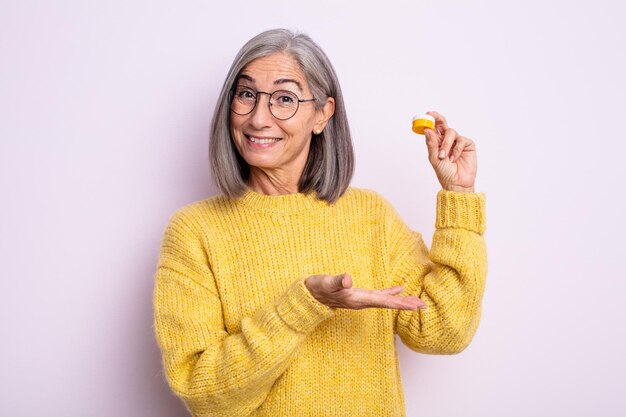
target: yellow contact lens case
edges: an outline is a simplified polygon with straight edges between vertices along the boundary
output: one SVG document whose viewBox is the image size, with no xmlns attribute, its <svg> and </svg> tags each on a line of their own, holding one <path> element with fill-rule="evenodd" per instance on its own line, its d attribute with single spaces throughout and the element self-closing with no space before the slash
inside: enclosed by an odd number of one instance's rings
<svg viewBox="0 0 626 417">
<path fill-rule="evenodd" d="M 412 124 L 412 129 L 415 133 L 423 135 L 425 134 L 424 131 L 427 127 L 434 130 L 435 126 L 435 121 L 434 117 L 427 114 L 422 114 L 424 115 L 414 116 Z"/>
</svg>

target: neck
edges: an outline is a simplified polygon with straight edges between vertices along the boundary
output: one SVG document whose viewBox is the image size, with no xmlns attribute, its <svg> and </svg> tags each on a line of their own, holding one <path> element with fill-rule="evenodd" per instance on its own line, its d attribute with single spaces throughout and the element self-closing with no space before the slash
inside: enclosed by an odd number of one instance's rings
<svg viewBox="0 0 626 417">
<path fill-rule="evenodd" d="M 266 195 L 279 195 L 294 194 L 299 192 L 298 185 L 300 175 L 296 175 L 284 171 L 276 170 L 265 170 L 255 167 L 250 167 L 250 175 L 248 185 L 255 192 Z"/>
</svg>

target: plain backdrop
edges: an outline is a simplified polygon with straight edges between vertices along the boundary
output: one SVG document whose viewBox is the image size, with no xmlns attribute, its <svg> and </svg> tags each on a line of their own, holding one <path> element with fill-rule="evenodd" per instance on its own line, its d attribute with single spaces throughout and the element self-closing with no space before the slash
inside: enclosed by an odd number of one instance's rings
<svg viewBox="0 0 626 417">
<path fill-rule="evenodd" d="M 214 195 L 207 158 L 208 129 L 218 92 L 236 52 L 252 35 L 277 26 L 304 31 L 320 44 L 335 65 L 344 93 L 358 161 L 352 185 L 377 190 L 395 206 L 409 226 L 423 233 L 429 245 L 434 228 L 435 196 L 439 186 L 428 160 L 424 140 L 410 131 L 411 116 L 433 109 L 443 113 L 454 128 L 477 143 L 479 169 L 475 190 L 487 193 L 487 240 L 489 267 L 482 322 L 471 346 L 458 356 L 427 356 L 399 347 L 408 416 L 448 417 L 545 416 L 626 416 L 626 337 L 624 326 L 626 237 L 624 117 L 626 113 L 626 7 L 623 1 L 391 1 L 367 3 L 354 1 L 56 1 L 0 1 L 0 336 L 0 416 L 143 417 L 186 416 L 185 409 L 165 384 L 152 326 L 153 280 L 162 234 L 170 215 L 182 205 Z"/>
</svg>

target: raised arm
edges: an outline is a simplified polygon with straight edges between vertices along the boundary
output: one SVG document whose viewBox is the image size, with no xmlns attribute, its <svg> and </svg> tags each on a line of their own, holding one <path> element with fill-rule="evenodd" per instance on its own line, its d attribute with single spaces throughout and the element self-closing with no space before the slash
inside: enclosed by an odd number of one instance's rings
<svg viewBox="0 0 626 417">
<path fill-rule="evenodd" d="M 242 319 L 240 333 L 228 334 L 225 328 L 220 297 L 207 257 L 201 234 L 193 220 L 179 212 L 171 218 L 164 235 L 155 279 L 154 302 L 154 321 L 157 340 L 161 349 L 165 374 L 170 387 L 183 401 L 194 416 L 246 416 L 261 405 L 276 380 L 286 370 L 298 348 L 317 325 L 334 314 L 334 310 L 317 302 L 304 286 L 304 279 L 298 279 L 275 301 L 259 309 L 251 316 Z"/>
<path fill-rule="evenodd" d="M 415 311 L 405 310 L 396 313 L 395 330 L 405 345 L 413 350 L 424 353 L 447 354 L 459 353 L 469 345 L 477 329 L 481 312 L 481 303 L 487 272 L 487 256 L 483 235 L 485 228 L 485 194 L 455 192 L 441 190 L 437 196 L 437 219 L 430 254 L 419 232 L 411 232 L 392 209 L 388 221 L 389 272 L 396 285 L 402 285 L 405 290 L 401 295 L 415 295 L 426 303 L 427 308 Z"/>
</svg>

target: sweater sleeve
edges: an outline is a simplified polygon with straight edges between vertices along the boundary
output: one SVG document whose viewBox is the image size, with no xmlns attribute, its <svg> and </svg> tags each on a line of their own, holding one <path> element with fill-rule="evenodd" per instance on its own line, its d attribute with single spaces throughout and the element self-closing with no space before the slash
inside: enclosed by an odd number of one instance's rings
<svg viewBox="0 0 626 417">
<path fill-rule="evenodd" d="M 485 228 L 485 193 L 463 193 L 441 190 L 437 195 L 437 216 L 430 254 L 419 232 L 411 232 L 393 210 L 389 220 L 388 233 L 389 263 L 390 273 L 395 285 L 402 285 L 405 289 L 400 295 L 415 295 L 427 302 L 427 309 L 409 310 L 395 310 L 395 330 L 405 345 L 414 351 L 437 354 L 452 354 L 460 352 L 469 345 L 477 329 L 481 313 L 481 303 L 487 272 L 487 262 L 486 247 L 483 235 Z"/>
<path fill-rule="evenodd" d="M 304 278 L 295 280 L 276 300 L 258 309 L 250 316 L 242 319 L 240 333 L 229 334 L 225 328 L 220 297 L 208 259 L 201 232 L 193 220 L 178 212 L 172 218 L 165 231 L 155 278 L 154 300 L 154 322 L 157 341 L 161 350 L 165 375 L 171 388 L 182 400 L 194 417 L 223 416 L 247 416 L 262 404 L 276 380 L 284 373 L 303 341 L 320 323 L 335 314 L 333 309 L 324 305 L 313 298 L 304 284 Z"/>
</svg>

